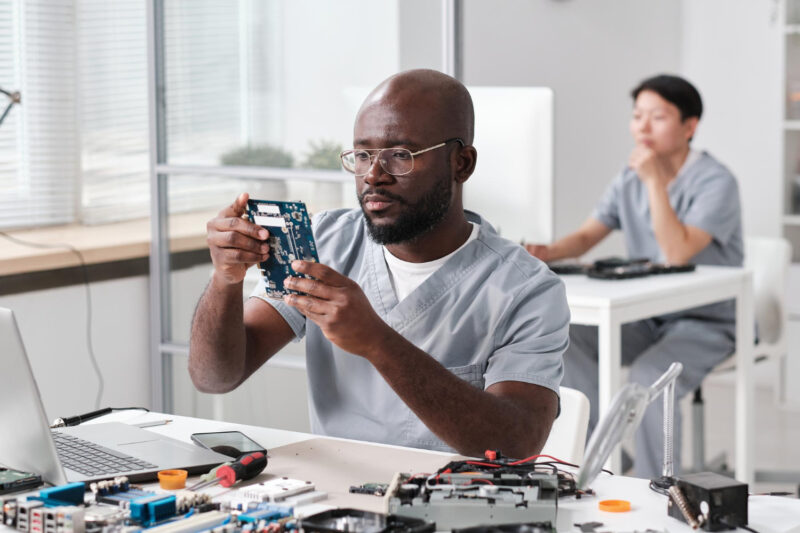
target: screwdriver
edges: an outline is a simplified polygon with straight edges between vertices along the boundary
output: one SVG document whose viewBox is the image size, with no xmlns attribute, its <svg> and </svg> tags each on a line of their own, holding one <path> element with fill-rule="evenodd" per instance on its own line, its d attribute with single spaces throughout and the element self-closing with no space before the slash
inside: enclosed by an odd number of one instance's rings
<svg viewBox="0 0 800 533">
<path fill-rule="evenodd" d="M 231 486 L 237 481 L 250 479 L 261 473 L 267 465 L 267 458 L 264 452 L 258 451 L 240 456 L 236 461 L 229 464 L 224 464 L 216 469 L 216 478 L 211 480 L 201 482 L 187 488 L 187 490 L 197 490 L 218 484 L 226 488 Z"/>
</svg>

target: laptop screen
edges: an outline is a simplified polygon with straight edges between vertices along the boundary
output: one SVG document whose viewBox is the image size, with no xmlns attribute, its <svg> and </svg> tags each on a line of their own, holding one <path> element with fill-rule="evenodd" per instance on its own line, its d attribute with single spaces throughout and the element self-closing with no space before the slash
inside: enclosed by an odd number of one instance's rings
<svg viewBox="0 0 800 533">
<path fill-rule="evenodd" d="M 0 439 L 0 464 L 20 470 L 38 473 L 46 481 L 55 485 L 66 483 L 67 479 L 58 458 L 40 396 L 13 313 L 10 309 L 0 308 L 0 400 L 0 425 L 3 429 Z"/>
</svg>

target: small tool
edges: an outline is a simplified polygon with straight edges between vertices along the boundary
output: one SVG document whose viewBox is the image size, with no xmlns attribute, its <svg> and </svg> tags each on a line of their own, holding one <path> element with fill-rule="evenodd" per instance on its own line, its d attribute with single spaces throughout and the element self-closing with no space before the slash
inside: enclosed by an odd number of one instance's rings
<svg viewBox="0 0 800 533">
<path fill-rule="evenodd" d="M 267 465 L 267 458 L 265 453 L 257 451 L 242 456 L 235 461 L 229 464 L 220 466 L 216 470 L 216 477 L 211 480 L 203 481 L 187 488 L 189 490 L 197 490 L 218 484 L 226 488 L 231 486 L 238 481 L 250 479 L 261 473 Z"/>
</svg>

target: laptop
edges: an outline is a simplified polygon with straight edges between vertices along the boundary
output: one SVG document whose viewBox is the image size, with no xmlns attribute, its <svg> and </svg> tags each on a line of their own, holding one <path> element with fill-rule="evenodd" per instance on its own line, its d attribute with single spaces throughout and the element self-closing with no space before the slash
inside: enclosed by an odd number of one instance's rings
<svg viewBox="0 0 800 533">
<path fill-rule="evenodd" d="M 39 393 L 12 310 L 0 308 L 0 429 L 0 463 L 8 467 L 39 474 L 46 482 L 56 485 L 77 481 L 91 481 L 125 475 L 133 482 L 155 480 L 158 471 L 166 469 L 185 469 L 191 474 L 204 473 L 231 458 L 211 451 L 140 428 L 121 423 L 101 423 L 54 429 L 50 430 Z"/>
</svg>

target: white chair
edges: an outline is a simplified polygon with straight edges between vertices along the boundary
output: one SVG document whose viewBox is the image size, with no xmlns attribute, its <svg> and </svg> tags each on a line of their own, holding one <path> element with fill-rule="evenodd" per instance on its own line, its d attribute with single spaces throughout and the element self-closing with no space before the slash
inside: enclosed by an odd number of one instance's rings
<svg viewBox="0 0 800 533">
<path fill-rule="evenodd" d="M 786 305 L 786 295 L 792 252 L 791 244 L 785 238 L 749 237 L 745 239 L 745 252 L 744 267 L 753 272 L 754 295 L 754 314 L 758 329 L 755 350 L 756 361 L 774 360 L 778 363 L 775 367 L 776 398 L 779 402 L 785 397 L 783 389 L 784 381 L 779 374 L 783 359 L 787 356 L 787 337 L 788 317 Z M 704 424 L 703 403 L 701 389 L 697 388 L 693 404 L 693 470 L 700 471 L 708 469 L 704 456 Z M 718 374 L 732 369 L 735 358 L 731 356 L 711 373 Z M 757 473 L 757 478 L 763 477 Z"/>
<path fill-rule="evenodd" d="M 561 387 L 560 391 L 561 411 L 559 416 L 554 422 L 549 436 L 541 453 L 549 455 L 570 463 L 582 464 L 588 428 L 590 405 L 587 396 L 576 389 Z"/>
</svg>

